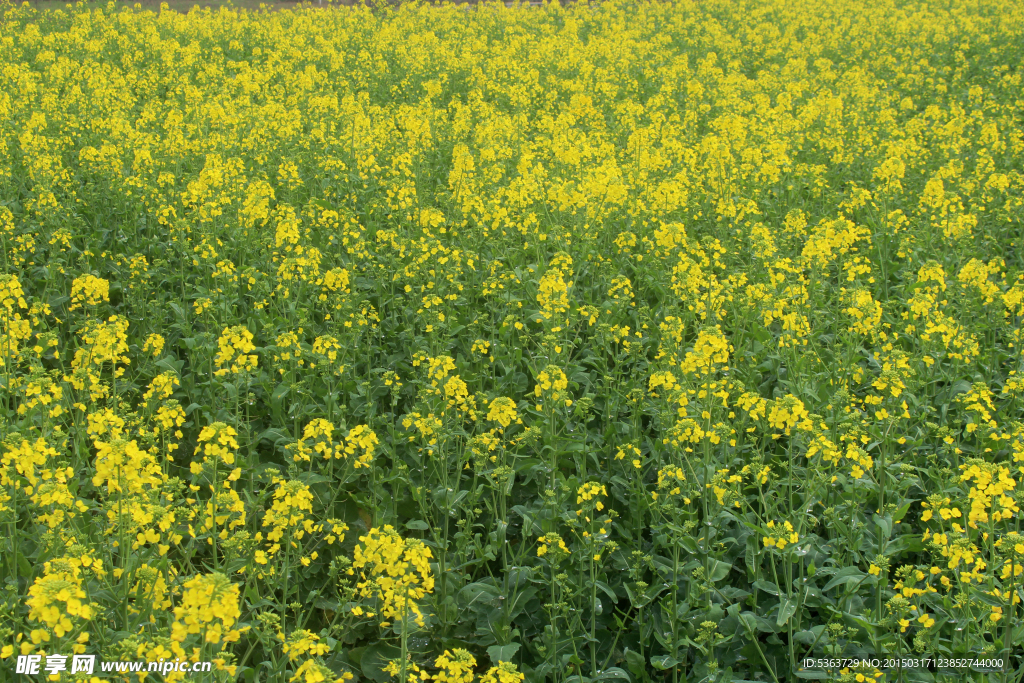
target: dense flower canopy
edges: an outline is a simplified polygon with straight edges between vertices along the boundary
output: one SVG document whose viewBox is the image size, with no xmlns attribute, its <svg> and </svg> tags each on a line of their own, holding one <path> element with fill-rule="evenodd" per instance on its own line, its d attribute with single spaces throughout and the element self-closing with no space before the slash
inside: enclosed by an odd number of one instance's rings
<svg viewBox="0 0 1024 683">
<path fill-rule="evenodd" d="M 92 652 L 105 661 L 212 661 L 211 680 L 514 683 L 519 681 L 876 679 L 903 675 L 868 667 L 800 672 L 803 661 L 864 651 L 980 658 L 975 670 L 1019 671 L 1024 558 L 1019 516 L 1024 494 L 1024 115 L 1024 5 L 987 0 L 924 2 L 845 0 L 615 0 L 589 3 L 297 7 L 277 12 L 74 5 L 52 10 L 0 4 L 0 585 L 0 659 Z"/>
</svg>

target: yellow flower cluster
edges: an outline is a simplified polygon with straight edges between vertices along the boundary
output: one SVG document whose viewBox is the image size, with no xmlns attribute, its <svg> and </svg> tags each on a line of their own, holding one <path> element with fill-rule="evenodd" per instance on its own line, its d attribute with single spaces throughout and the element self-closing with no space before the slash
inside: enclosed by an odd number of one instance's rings
<svg viewBox="0 0 1024 683">
<path fill-rule="evenodd" d="M 295 364 L 301 367 L 304 363 L 299 337 L 303 331 L 301 328 L 297 331 L 289 331 L 278 335 L 275 341 L 275 346 L 276 352 L 273 358 L 275 363 L 288 363 L 294 361 Z M 279 374 L 285 374 L 286 369 L 282 367 L 277 369 Z"/>
<path fill-rule="evenodd" d="M 331 669 L 313 659 L 306 659 L 295 671 L 292 677 L 288 679 L 291 683 L 344 683 L 354 679 L 354 674 L 347 671 L 339 676 L 335 676 Z"/>
<path fill-rule="evenodd" d="M 438 683 L 472 683 L 475 676 L 476 658 L 466 650 L 457 648 L 453 651 L 447 650 L 435 660 L 434 666 L 440 670 L 433 676 L 432 680 Z"/>
<path fill-rule="evenodd" d="M 56 418 L 63 414 L 64 410 L 61 402 L 64 394 L 63 386 L 54 381 L 53 377 L 38 376 L 29 380 L 24 386 L 23 402 L 19 405 L 17 410 L 18 414 L 23 416 L 37 406 L 47 407 L 47 417 Z"/>
<path fill-rule="evenodd" d="M 557 315 L 563 314 L 569 310 L 569 295 L 568 291 L 573 283 L 565 281 L 563 272 L 558 268 L 551 267 L 540 280 L 537 301 L 541 308 L 541 315 L 546 318 L 552 318 Z"/>
<path fill-rule="evenodd" d="M 173 393 L 176 387 L 180 386 L 180 382 L 178 378 L 174 373 L 166 372 L 156 376 L 151 382 L 146 392 L 143 393 L 143 399 L 147 401 L 155 397 L 159 401 L 169 398 Z"/>
<path fill-rule="evenodd" d="M 686 481 L 685 473 L 681 467 L 677 466 L 669 466 L 658 470 L 657 488 L 658 490 L 651 493 L 652 500 L 658 500 L 661 495 L 671 496 L 681 496 L 682 492 L 681 484 Z M 691 499 L 683 496 L 682 500 L 684 504 L 689 504 Z"/>
<path fill-rule="evenodd" d="M 670 371 L 666 370 L 652 373 L 648 381 L 648 389 L 652 396 L 658 397 L 658 390 L 669 392 L 679 387 L 679 385 L 674 374 Z"/>
<path fill-rule="evenodd" d="M 849 293 L 847 299 L 847 306 L 843 311 L 851 318 L 850 331 L 865 336 L 870 336 L 876 333 L 880 328 L 882 316 L 882 308 L 880 302 L 876 301 L 869 290 L 861 288 Z"/>
<path fill-rule="evenodd" d="M 267 531 L 266 538 L 271 544 L 267 552 L 273 557 L 281 550 L 281 541 L 288 535 L 287 543 L 289 548 L 295 549 L 299 547 L 297 541 L 315 530 L 315 523 L 309 516 L 312 510 L 313 495 L 308 486 L 297 480 L 277 480 L 273 496 L 273 503 L 264 516 L 263 526 Z M 257 555 L 257 562 L 260 562 L 261 555 Z"/>
<path fill-rule="evenodd" d="M 366 425 L 357 425 L 350 430 L 345 438 L 344 452 L 346 457 L 351 459 L 354 468 L 369 468 L 374 456 L 375 449 L 379 442 L 376 433 Z"/>
<path fill-rule="evenodd" d="M 197 450 L 197 454 L 202 453 L 204 463 L 210 461 L 215 463 L 222 462 L 228 465 L 233 465 L 235 461 L 235 455 L 239 447 L 236 437 L 238 431 L 222 422 L 214 422 L 201 430 L 197 440 L 201 445 Z"/>
<path fill-rule="evenodd" d="M 442 427 L 441 420 L 431 413 L 424 416 L 417 412 L 413 412 L 402 418 L 402 424 L 405 429 L 415 428 L 421 438 L 427 443 L 429 452 L 433 452 L 432 447 L 437 444 L 437 435 L 440 431 Z M 416 439 L 416 435 L 411 435 L 409 439 L 410 443 Z"/>
<path fill-rule="evenodd" d="M 556 557 L 560 558 L 564 555 L 568 555 L 570 552 L 564 541 L 558 534 L 552 533 L 542 535 L 538 539 L 537 557 L 543 557 L 553 551 Z"/>
<path fill-rule="evenodd" d="M 121 493 L 132 494 L 141 493 L 148 487 L 155 486 L 162 480 L 161 469 L 150 451 L 141 449 L 135 439 L 128 440 L 116 432 L 109 441 L 101 441 L 97 439 L 94 443 L 97 450 L 95 462 L 95 474 L 92 480 L 94 486 L 105 486 L 108 494 Z"/>
<path fill-rule="evenodd" d="M 89 273 L 73 280 L 71 290 L 71 304 L 68 310 L 73 310 L 86 306 L 96 306 L 103 302 L 109 302 L 109 282 L 104 279 L 95 277 Z"/>
<path fill-rule="evenodd" d="M 253 340 L 253 334 L 245 326 L 237 325 L 225 328 L 218 339 L 218 346 L 219 350 L 214 360 L 214 364 L 218 369 L 213 373 L 217 376 L 223 376 L 229 373 L 234 374 L 255 371 L 258 362 L 257 355 L 250 353 L 256 349 Z"/>
<path fill-rule="evenodd" d="M 341 348 L 341 345 L 337 338 L 330 335 L 323 335 L 315 338 L 312 348 L 314 354 L 325 357 L 329 363 L 334 363 L 338 357 L 338 352 Z"/>
<path fill-rule="evenodd" d="M 704 487 L 712 491 L 718 504 L 725 506 L 731 505 L 735 507 L 740 507 L 740 496 L 735 485 L 741 484 L 743 480 L 743 475 L 749 473 L 749 466 L 745 466 L 741 473 L 731 473 L 729 468 L 718 469 L 710 481 Z"/>
<path fill-rule="evenodd" d="M 164 349 L 165 340 L 163 335 L 154 334 L 146 336 L 145 341 L 142 345 L 142 353 L 152 353 L 154 358 L 158 358 Z"/>
<path fill-rule="evenodd" d="M 309 462 L 314 453 L 324 460 L 349 460 L 355 469 L 369 468 L 379 441 L 377 435 L 366 425 L 358 425 L 352 428 L 345 437 L 343 442 L 334 442 L 333 437 L 335 426 L 327 420 L 319 418 L 309 422 L 304 429 L 302 437 L 293 445 L 286 447 L 293 452 L 292 459 L 297 462 Z"/>
<path fill-rule="evenodd" d="M 799 543 L 799 536 L 796 532 L 792 524 L 788 521 L 784 521 L 780 528 L 777 526 L 774 520 L 770 520 L 766 526 L 769 534 L 778 534 L 776 535 L 767 535 L 763 536 L 763 544 L 767 547 L 774 547 L 780 550 L 784 549 L 788 545 Z"/>
<path fill-rule="evenodd" d="M 500 661 L 498 665 L 490 668 L 484 675 L 480 677 L 480 683 L 520 683 L 525 680 L 525 674 L 521 673 L 513 663 L 504 661 Z"/>
<path fill-rule="evenodd" d="M 22 438 L 20 442 L 13 440 L 6 445 L 0 463 L 3 467 L 0 471 L 1 483 L 5 486 L 15 485 L 23 489 L 25 493 L 30 495 L 41 477 L 41 472 L 37 469 L 42 467 L 57 457 L 57 451 L 41 437 L 32 442 Z M 13 478 L 15 473 L 24 478 L 25 484 Z"/>
<path fill-rule="evenodd" d="M 23 309 L 27 308 L 27 304 L 24 298 L 24 292 L 20 282 L 17 276 L 6 273 L 0 276 L 0 306 L 8 317 L 13 315 L 17 309 Z"/>
<path fill-rule="evenodd" d="M 1010 468 L 985 461 L 974 461 L 960 466 L 963 471 L 960 478 L 962 482 L 970 484 L 968 495 L 971 507 L 967 517 L 970 528 L 977 529 L 979 523 L 988 523 L 990 514 L 994 522 L 1012 518 L 1015 513 L 1019 512 L 1019 508 L 1012 495 L 1017 483 L 1010 475 Z"/>
<path fill-rule="evenodd" d="M 607 486 L 594 482 L 589 482 L 584 484 L 578 489 L 576 503 L 579 504 L 586 502 L 592 507 L 599 511 L 603 510 L 604 506 L 602 502 L 597 498 L 600 496 L 607 496 Z"/>
<path fill-rule="evenodd" d="M 73 619 L 90 620 L 94 615 L 94 609 L 88 602 L 80 570 L 65 560 L 56 560 L 45 563 L 42 576 L 37 578 L 29 589 L 26 604 L 30 609 L 29 618 L 44 625 L 46 630 L 34 630 L 31 635 L 33 643 L 49 642 L 51 633 L 58 638 L 62 638 L 73 631 L 74 627 Z"/>
<path fill-rule="evenodd" d="M 304 656 L 316 656 L 328 653 L 331 649 L 327 644 L 321 641 L 320 637 L 316 634 L 304 629 L 300 629 L 290 633 L 284 643 L 282 648 L 285 655 L 293 662 Z M 283 638 L 283 633 L 278 636 Z"/>
<path fill-rule="evenodd" d="M 782 432 L 788 436 L 794 427 L 803 431 L 810 431 L 814 427 L 809 418 L 808 412 L 803 402 L 795 396 L 788 395 L 774 402 L 768 413 L 768 420 L 771 427 Z"/>
<path fill-rule="evenodd" d="M 491 345 L 489 341 L 481 339 L 475 339 L 470 350 L 470 354 L 480 354 L 481 356 L 485 356 L 489 353 Z M 490 356 L 492 362 L 493 362 L 494 356 Z"/>
<path fill-rule="evenodd" d="M 512 423 L 522 424 L 522 420 L 519 416 L 515 402 L 511 398 L 503 397 L 499 397 L 490 402 L 487 417 L 488 421 L 497 422 L 504 429 L 509 427 Z"/>
<path fill-rule="evenodd" d="M 76 352 L 72 364 L 72 374 L 65 378 L 77 391 L 84 391 L 88 387 L 90 398 L 95 401 L 107 396 L 109 389 L 101 380 L 100 373 L 107 362 L 113 366 L 113 375 L 115 379 L 123 376 L 126 369 L 117 365 L 130 365 L 127 331 L 129 324 L 127 319 L 114 315 L 105 322 L 89 320 L 80 332 L 81 346 Z"/>
<path fill-rule="evenodd" d="M 692 351 L 687 352 L 683 360 L 680 364 L 680 370 L 685 374 L 694 374 L 698 376 L 705 376 L 719 370 L 724 371 L 728 370 L 728 364 L 730 353 L 732 348 L 721 329 L 717 326 L 709 329 L 702 329 L 694 342 Z"/>
<path fill-rule="evenodd" d="M 402 620 L 410 615 L 418 625 L 423 626 L 425 622 L 418 602 L 434 590 L 434 579 L 429 563 L 433 556 L 430 549 L 420 540 L 402 538 L 392 526 L 387 525 L 382 528 L 371 528 L 367 534 L 359 538 L 360 544 L 356 546 L 350 572 L 359 571 L 358 589 L 360 597 L 377 600 L 380 605 L 378 611 L 387 620 Z"/>
<path fill-rule="evenodd" d="M 617 460 L 628 460 L 634 469 L 640 470 L 642 466 L 642 455 L 640 449 L 634 444 L 624 444 L 617 449 L 613 459 Z"/>
<path fill-rule="evenodd" d="M 221 573 L 212 573 L 194 577 L 185 583 L 180 605 L 174 609 L 174 622 L 171 629 L 171 637 L 176 645 L 175 650 L 183 654 L 180 645 L 186 641 L 190 635 L 201 634 L 200 642 L 215 644 L 235 642 L 248 627 L 234 628 L 241 615 L 239 606 L 240 592 L 239 586 L 232 583 L 228 577 Z"/>
<path fill-rule="evenodd" d="M 568 380 L 562 369 L 553 365 L 549 365 L 539 372 L 537 376 L 537 382 L 534 389 L 534 396 L 539 399 L 546 397 L 555 402 L 564 400 L 566 405 L 571 405 L 572 401 L 567 399 L 561 399 L 568 387 Z"/>
</svg>

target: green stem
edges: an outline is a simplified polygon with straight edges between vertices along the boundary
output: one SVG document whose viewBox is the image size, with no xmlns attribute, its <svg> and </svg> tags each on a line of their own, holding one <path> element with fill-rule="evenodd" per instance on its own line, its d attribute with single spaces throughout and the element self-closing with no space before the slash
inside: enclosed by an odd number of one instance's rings
<svg viewBox="0 0 1024 683">
<path fill-rule="evenodd" d="M 591 605 L 590 634 L 591 668 L 591 675 L 595 676 L 599 673 L 597 669 L 596 628 L 596 570 L 595 566 L 594 553 L 592 553 L 589 561 L 590 569 Z M 593 533 L 591 537 L 593 540 Z"/>
<path fill-rule="evenodd" d="M 213 463 L 213 492 L 211 498 L 211 502 L 212 520 L 211 518 L 213 557 L 213 561 L 214 571 L 218 571 L 219 567 L 218 558 L 218 540 L 217 517 L 218 471 L 219 469 L 218 464 L 215 460 Z"/>
<path fill-rule="evenodd" d="M 679 626 L 678 621 L 678 577 L 679 555 L 679 544 L 673 544 L 673 571 L 672 594 L 672 631 L 673 635 L 672 650 L 672 658 L 678 660 L 678 645 L 679 637 L 678 630 Z M 673 683 L 678 683 L 679 670 L 678 665 L 674 665 L 672 671 L 672 677 Z"/>
<path fill-rule="evenodd" d="M 401 634 L 401 660 L 400 683 L 407 683 L 408 635 L 408 622 L 407 618 L 408 612 L 408 586 L 406 586 L 404 595 Z"/>
</svg>

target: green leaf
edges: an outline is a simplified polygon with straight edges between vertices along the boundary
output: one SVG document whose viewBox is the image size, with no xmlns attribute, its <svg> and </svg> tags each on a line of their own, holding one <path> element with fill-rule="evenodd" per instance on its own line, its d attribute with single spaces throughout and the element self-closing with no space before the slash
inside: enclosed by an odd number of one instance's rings
<svg viewBox="0 0 1024 683">
<path fill-rule="evenodd" d="M 754 634 L 757 630 L 757 618 L 752 612 L 746 611 L 748 612 L 743 612 L 738 615 L 741 622 L 750 634 Z"/>
<path fill-rule="evenodd" d="M 893 522 L 901 521 L 910 509 L 912 503 L 917 501 L 911 501 L 900 507 L 892 516 Z"/>
<path fill-rule="evenodd" d="M 495 645 L 487 648 L 487 653 L 493 666 L 498 666 L 499 662 L 510 662 L 521 647 L 520 643 L 511 643 L 504 645 Z"/>
<path fill-rule="evenodd" d="M 17 562 L 18 560 L 18 565 L 22 571 L 24 576 L 32 576 L 33 572 L 32 568 L 27 558 L 22 553 L 18 553 Z"/>
<path fill-rule="evenodd" d="M 477 582 L 465 586 L 459 593 L 459 598 L 465 607 L 471 607 L 475 609 L 479 609 L 486 605 L 496 605 L 498 601 L 499 591 L 497 587 L 483 582 Z"/>
<path fill-rule="evenodd" d="M 872 519 L 875 525 L 881 529 L 885 539 L 887 540 L 891 537 L 892 529 L 892 521 L 889 515 L 882 517 L 877 514 L 873 514 Z"/>
<path fill-rule="evenodd" d="M 696 554 L 699 552 L 699 549 L 696 541 L 697 540 L 690 536 L 682 536 L 675 540 L 679 543 L 691 553 Z"/>
<path fill-rule="evenodd" d="M 314 606 L 319 609 L 329 610 L 333 612 L 337 612 L 340 606 L 338 601 L 321 597 L 319 597 L 314 600 Z"/>
<path fill-rule="evenodd" d="M 787 597 L 782 597 L 780 601 L 779 614 L 776 622 L 779 627 L 783 627 L 796 612 L 797 610 L 797 602 Z"/>
<path fill-rule="evenodd" d="M 754 533 L 747 536 L 745 551 L 745 564 L 747 568 L 749 578 L 751 579 L 756 575 L 754 571 L 757 566 L 757 562 L 756 558 L 759 550 L 758 543 L 759 533 Z M 755 532 L 759 531 L 755 527 Z"/>
<path fill-rule="evenodd" d="M 166 356 L 154 364 L 158 367 L 171 372 L 180 378 L 181 374 L 181 370 L 185 364 L 185 360 L 176 360 L 169 356 Z"/>
<path fill-rule="evenodd" d="M 793 635 L 796 641 L 808 647 L 820 641 L 821 634 L 826 627 L 824 624 L 819 624 L 807 630 L 798 631 Z"/>
<path fill-rule="evenodd" d="M 982 590 L 971 591 L 971 598 L 989 606 L 1003 607 L 1007 607 L 1008 600 L 999 598 Z"/>
<path fill-rule="evenodd" d="M 860 583 L 867 575 L 859 569 L 855 567 L 846 567 L 837 572 L 833 578 L 823 587 L 822 592 L 827 591 L 841 584 Z"/>
<path fill-rule="evenodd" d="M 775 583 L 763 580 L 759 580 L 752 582 L 754 587 L 771 595 L 776 596 L 780 595 L 781 591 Z"/>
<path fill-rule="evenodd" d="M 537 590 L 534 586 L 530 586 L 516 594 L 509 608 L 509 618 L 514 619 L 523 612 L 529 602 L 537 594 Z"/>
<path fill-rule="evenodd" d="M 711 566 L 711 582 L 717 582 L 723 580 L 733 568 L 731 564 L 717 560 L 710 560 Z"/>
<path fill-rule="evenodd" d="M 228 402 L 231 403 L 235 402 L 238 398 L 238 387 L 234 383 L 230 382 L 224 382 L 220 384 L 227 394 Z"/>
<path fill-rule="evenodd" d="M 675 659 L 669 655 L 660 655 L 651 657 L 650 660 L 651 665 L 656 669 L 661 670 L 667 670 L 675 666 L 679 663 L 679 660 Z"/>
<path fill-rule="evenodd" d="M 308 485 L 319 483 L 328 482 L 332 480 L 327 477 L 315 472 L 304 471 L 296 475 L 294 478 Z"/>
<path fill-rule="evenodd" d="M 628 598 L 632 606 L 638 608 L 644 606 L 649 602 L 643 594 L 641 594 L 640 602 L 632 587 L 628 584 L 623 584 Z"/>
<path fill-rule="evenodd" d="M 366 648 L 362 653 L 360 660 L 360 667 L 364 675 L 368 678 L 379 683 L 390 680 L 391 676 L 383 669 L 388 665 L 389 661 L 400 658 L 401 649 L 397 646 L 381 642 L 378 642 Z"/>
<path fill-rule="evenodd" d="M 273 428 L 269 428 L 260 433 L 256 440 L 258 442 L 264 440 L 264 439 L 269 441 L 276 447 L 277 443 L 283 440 L 291 439 L 291 437 L 280 430 Z"/>
<path fill-rule="evenodd" d="M 625 648 L 624 653 L 628 669 L 636 677 L 642 679 L 646 670 L 646 663 L 643 657 L 637 652 L 628 648 Z"/>
<path fill-rule="evenodd" d="M 425 521 L 419 520 L 410 520 L 405 524 L 406 528 L 413 530 L 424 531 L 429 530 L 429 525 Z"/>
<path fill-rule="evenodd" d="M 618 598 L 617 594 L 605 583 L 600 581 L 596 581 L 596 586 L 606 594 L 613 602 L 617 602 Z"/>
<path fill-rule="evenodd" d="M 290 390 L 288 385 L 281 383 L 274 390 L 271 396 L 271 406 L 275 419 L 279 422 L 284 423 L 285 421 L 283 402 Z"/>
</svg>

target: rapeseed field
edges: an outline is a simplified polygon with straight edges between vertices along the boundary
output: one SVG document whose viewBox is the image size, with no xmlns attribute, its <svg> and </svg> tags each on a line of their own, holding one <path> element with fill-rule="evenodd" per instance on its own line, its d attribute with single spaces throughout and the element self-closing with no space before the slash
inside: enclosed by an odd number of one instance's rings
<svg viewBox="0 0 1024 683">
<path fill-rule="evenodd" d="M 1024 543 L 1020 508 L 1024 495 L 1024 4 L 991 1 L 615 0 L 539 7 L 501 4 L 171 12 L 116 5 L 0 6 L 0 567 L 0 680 L 528 683 L 736 681 L 1020 681 L 1024 673 Z M 101 669 L 100 662 L 156 664 L 141 671 Z M 181 670 L 206 661 L 208 674 Z"/>
</svg>

